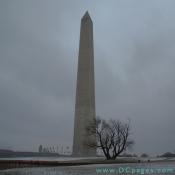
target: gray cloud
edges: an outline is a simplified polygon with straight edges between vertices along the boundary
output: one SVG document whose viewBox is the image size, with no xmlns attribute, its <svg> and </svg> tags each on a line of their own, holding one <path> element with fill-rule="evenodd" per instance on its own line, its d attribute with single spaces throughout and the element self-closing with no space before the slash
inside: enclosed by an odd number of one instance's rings
<svg viewBox="0 0 175 175">
<path fill-rule="evenodd" d="M 48 1 L 39 0 L 35 1 L 22 0 L 10 1 L 1 0 L 0 5 L 0 21 L 1 25 L 0 32 L 0 79 L 1 83 L 0 90 L 0 147 L 6 147 L 18 150 L 36 150 L 39 144 L 49 145 L 72 145 L 74 111 L 76 76 L 78 53 L 80 20 L 84 12 L 88 9 L 94 22 L 95 71 L 96 81 L 96 97 L 97 115 L 107 118 L 131 119 L 132 125 L 133 136 L 136 142 L 134 151 L 139 153 L 144 152 L 152 154 L 156 154 L 167 151 L 173 151 L 175 142 L 172 138 L 175 130 L 173 125 L 175 121 L 174 117 L 175 89 L 174 67 L 175 47 L 174 1 L 152 0 L 142 2 L 138 0 L 128 1 L 73 1 L 58 1 L 54 0 Z"/>
</svg>

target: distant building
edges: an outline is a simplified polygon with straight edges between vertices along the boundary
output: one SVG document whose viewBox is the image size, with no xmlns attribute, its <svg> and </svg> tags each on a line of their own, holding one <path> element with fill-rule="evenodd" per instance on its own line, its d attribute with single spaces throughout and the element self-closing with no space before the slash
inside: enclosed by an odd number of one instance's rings
<svg viewBox="0 0 175 175">
<path fill-rule="evenodd" d="M 43 152 L 43 148 L 41 144 L 38 149 L 38 152 L 41 153 Z"/>
</svg>

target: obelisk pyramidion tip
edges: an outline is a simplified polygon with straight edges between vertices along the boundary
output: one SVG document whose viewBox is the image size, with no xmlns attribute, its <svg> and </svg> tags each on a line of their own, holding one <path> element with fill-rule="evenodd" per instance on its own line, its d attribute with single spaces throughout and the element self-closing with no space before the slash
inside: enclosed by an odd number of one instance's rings
<svg viewBox="0 0 175 175">
<path fill-rule="evenodd" d="M 87 19 L 87 18 L 91 19 L 91 18 L 88 11 L 86 11 L 82 19 Z"/>
</svg>

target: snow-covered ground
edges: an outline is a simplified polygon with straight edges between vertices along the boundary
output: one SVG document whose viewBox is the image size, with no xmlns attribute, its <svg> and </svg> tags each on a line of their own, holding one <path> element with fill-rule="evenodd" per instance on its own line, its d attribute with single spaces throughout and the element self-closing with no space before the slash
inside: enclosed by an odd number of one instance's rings
<svg viewBox="0 0 175 175">
<path fill-rule="evenodd" d="M 153 175 L 151 174 L 168 175 L 174 175 L 175 173 L 175 162 L 163 162 L 161 163 L 152 163 L 146 164 L 148 163 L 130 164 L 108 164 L 101 165 L 103 164 L 97 165 L 90 165 L 78 166 L 60 167 L 40 168 L 26 168 L 16 169 L 6 170 L 0 171 L 0 175 L 102 175 L 111 174 L 109 175 L 116 174 L 128 175 L 135 174 L 146 174 Z M 151 173 L 150 172 L 154 170 L 154 171 L 155 172 Z M 136 172 L 134 174 L 134 171 L 138 171 Z"/>
<path fill-rule="evenodd" d="M 65 161 L 78 160 L 93 159 L 106 159 L 102 157 L 90 157 L 92 158 L 86 157 L 15 157 L 13 158 L 0 158 L 0 160 L 37 160 L 52 161 Z M 132 160 L 130 159 L 134 160 L 132 159 L 136 160 L 140 160 L 145 161 L 150 160 L 154 161 L 159 160 L 166 160 L 167 158 L 159 157 L 161 158 L 153 157 L 149 157 L 145 158 L 135 157 L 130 158 L 126 157 L 120 157 L 117 159 L 124 160 L 129 160 L 127 159 Z M 175 158 L 168 158 L 170 159 L 175 160 Z"/>
<path fill-rule="evenodd" d="M 81 160 L 88 159 L 90 158 L 88 157 L 15 157 L 13 158 L 0 158 L 0 160 L 36 160 L 51 161 L 66 161 L 77 160 Z M 99 157 L 91 157 L 90 159 L 106 159 L 102 157 L 103 158 Z"/>
</svg>

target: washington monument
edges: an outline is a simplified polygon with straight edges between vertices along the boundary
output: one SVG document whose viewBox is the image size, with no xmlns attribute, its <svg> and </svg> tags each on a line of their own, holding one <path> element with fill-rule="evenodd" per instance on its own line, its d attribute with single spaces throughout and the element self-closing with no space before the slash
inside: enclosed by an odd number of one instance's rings
<svg viewBox="0 0 175 175">
<path fill-rule="evenodd" d="M 88 12 L 87 11 L 83 17 L 82 17 L 81 21 L 80 38 L 79 49 L 78 64 L 77 79 L 76 96 L 75 109 L 74 130 L 73 151 L 73 155 L 76 156 L 95 156 L 96 154 L 96 148 L 90 147 L 85 143 L 92 143 L 96 141 L 94 136 L 92 137 L 88 136 L 87 131 L 87 127 L 90 123 L 94 121 L 96 113 L 95 112 L 95 90 L 94 69 L 94 64 L 93 31 L 93 23 L 90 17 Z"/>
</svg>

